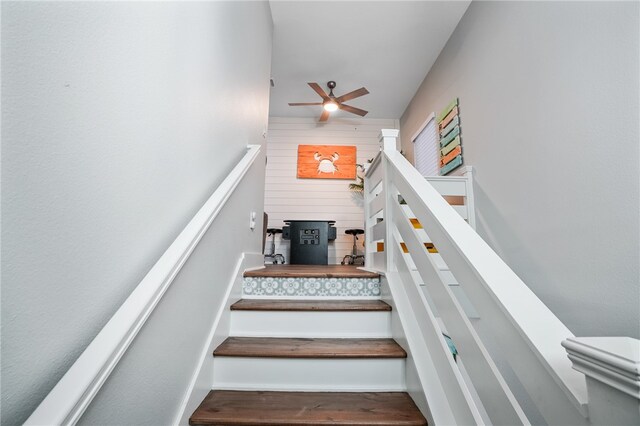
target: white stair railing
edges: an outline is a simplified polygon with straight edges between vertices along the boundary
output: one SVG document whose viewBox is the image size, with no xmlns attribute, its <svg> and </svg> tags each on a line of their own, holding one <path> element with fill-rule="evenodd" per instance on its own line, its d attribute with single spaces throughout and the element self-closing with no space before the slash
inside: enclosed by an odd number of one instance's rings
<svg viewBox="0 0 640 426">
<path fill-rule="evenodd" d="M 412 313 L 418 323 L 427 350 L 439 377 L 439 387 L 423 383 L 426 400 L 442 391 L 451 405 L 447 413 L 470 412 L 465 423 L 528 424 L 528 420 L 514 397 L 450 286 L 453 278 L 468 296 L 482 321 L 487 322 L 495 333 L 495 341 L 501 343 L 501 351 L 539 411 L 549 424 L 566 425 L 595 424 L 589 417 L 585 376 L 573 369 L 561 342 L 575 337 L 484 241 L 463 217 L 396 149 L 397 130 L 383 130 L 381 136 L 381 151 L 367 171 L 365 178 L 366 267 L 386 275 L 393 296 L 406 295 Z M 455 364 L 442 357 L 445 345 L 433 344 L 433 336 L 439 336 L 441 331 L 440 320 L 458 348 L 467 379 L 461 381 Z M 638 374 L 633 377 L 633 354 L 627 353 L 626 378 L 633 382 L 637 390 Z M 470 394 L 476 394 L 483 409 L 478 411 Z M 427 302 L 419 287 L 423 282 L 431 303 Z M 425 245 L 425 238 L 434 245 L 431 251 Z M 445 417 L 435 420 L 451 421 Z"/>
<path fill-rule="evenodd" d="M 238 186 L 259 157 L 261 145 L 249 145 L 244 155 L 179 235 L 119 308 L 108 322 L 27 420 L 24 425 L 73 425 L 78 422 L 131 345 L 136 337 L 164 296 L 205 234 L 219 215 Z"/>
</svg>

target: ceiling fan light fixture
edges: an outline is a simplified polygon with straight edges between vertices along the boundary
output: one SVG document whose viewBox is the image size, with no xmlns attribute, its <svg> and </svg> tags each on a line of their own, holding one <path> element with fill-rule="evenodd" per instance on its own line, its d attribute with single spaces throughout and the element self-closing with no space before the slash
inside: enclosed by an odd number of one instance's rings
<svg viewBox="0 0 640 426">
<path fill-rule="evenodd" d="M 332 112 L 337 110 L 338 109 L 338 105 L 336 101 L 332 100 L 327 100 L 323 105 L 324 109 L 329 112 Z"/>
<path fill-rule="evenodd" d="M 330 112 L 333 112 L 339 109 L 343 111 L 363 117 L 367 115 L 368 111 L 344 104 L 344 102 L 369 94 L 368 90 L 364 87 L 358 89 L 338 97 L 334 97 L 333 90 L 336 86 L 335 81 L 330 81 L 326 84 L 329 89 L 329 95 L 324 91 L 318 83 L 312 82 L 306 83 L 322 98 L 322 102 L 317 102 L 289 103 L 289 106 L 303 106 L 322 105 L 323 111 L 319 119 L 319 122 L 326 122 L 330 116 Z"/>
</svg>

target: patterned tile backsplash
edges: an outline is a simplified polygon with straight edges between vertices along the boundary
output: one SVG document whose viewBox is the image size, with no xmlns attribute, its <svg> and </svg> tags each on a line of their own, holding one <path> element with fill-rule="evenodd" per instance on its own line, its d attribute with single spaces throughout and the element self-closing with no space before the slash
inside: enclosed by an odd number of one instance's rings
<svg viewBox="0 0 640 426">
<path fill-rule="evenodd" d="M 276 277 L 245 277 L 243 284 L 243 294 L 255 296 L 324 296 L 349 297 L 380 296 L 380 280 L 377 278 L 298 278 Z"/>
</svg>

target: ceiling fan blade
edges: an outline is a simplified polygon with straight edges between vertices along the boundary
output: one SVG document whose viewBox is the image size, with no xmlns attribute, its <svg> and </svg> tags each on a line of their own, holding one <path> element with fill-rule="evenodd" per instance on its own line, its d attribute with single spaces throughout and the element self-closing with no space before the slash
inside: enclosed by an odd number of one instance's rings
<svg viewBox="0 0 640 426">
<path fill-rule="evenodd" d="M 318 105 L 322 105 L 321 101 L 316 103 L 288 103 L 289 106 L 308 106 L 312 105 L 316 106 Z"/>
<path fill-rule="evenodd" d="M 358 89 L 336 98 L 336 101 L 339 103 L 353 99 L 369 94 L 368 90 L 364 87 L 363 87 L 359 89 Z"/>
<path fill-rule="evenodd" d="M 308 83 L 309 86 L 325 100 L 329 99 L 329 97 L 323 89 L 316 83 Z"/>
<path fill-rule="evenodd" d="M 323 109 L 323 111 L 319 119 L 320 122 L 324 122 L 327 121 L 330 115 L 329 111 Z"/>
<path fill-rule="evenodd" d="M 339 104 L 339 108 L 345 111 L 349 112 L 353 114 L 359 115 L 363 117 L 369 112 L 367 111 L 344 104 Z"/>
</svg>

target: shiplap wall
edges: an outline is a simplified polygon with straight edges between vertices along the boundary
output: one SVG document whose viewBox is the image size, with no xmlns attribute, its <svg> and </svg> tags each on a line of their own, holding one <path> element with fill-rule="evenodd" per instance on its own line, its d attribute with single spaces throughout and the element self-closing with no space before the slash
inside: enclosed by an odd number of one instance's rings
<svg viewBox="0 0 640 426">
<path fill-rule="evenodd" d="M 335 220 L 338 238 L 329 244 L 329 264 L 340 263 L 345 255 L 351 253 L 352 245 L 352 237 L 344 234 L 345 229 L 364 227 L 362 199 L 349 191 L 348 184 L 356 181 L 340 179 L 300 179 L 296 178 L 297 164 L 297 147 L 301 144 L 326 145 L 355 145 L 357 149 L 357 162 L 361 164 L 374 157 L 379 151 L 379 131 L 384 128 L 398 128 L 398 121 L 393 119 L 331 119 L 328 123 L 320 124 L 314 118 L 290 118 L 270 117 L 268 130 L 265 199 L 265 210 L 269 216 L 269 227 L 283 227 L 285 219 L 298 220 Z M 289 262 L 289 242 L 281 240 L 280 234 L 276 239 L 276 252 L 282 253 Z M 362 236 L 359 236 L 358 253 L 362 254 Z M 266 253 L 270 251 L 270 240 L 267 240 Z"/>
</svg>

